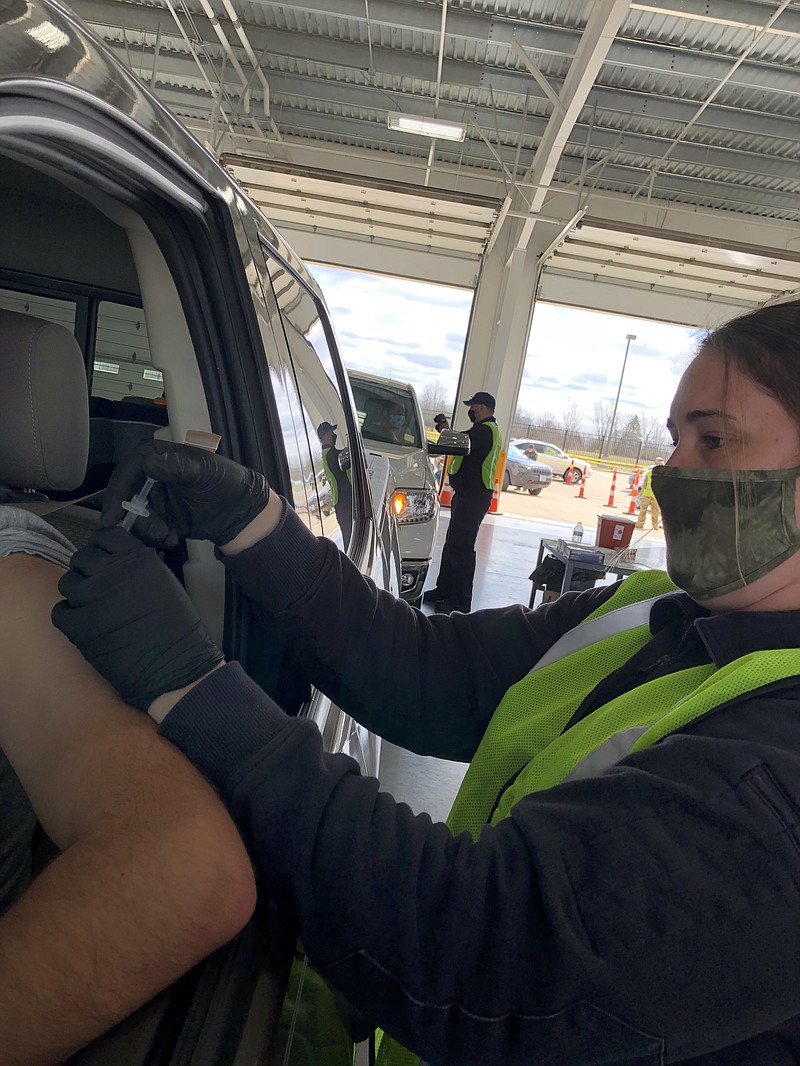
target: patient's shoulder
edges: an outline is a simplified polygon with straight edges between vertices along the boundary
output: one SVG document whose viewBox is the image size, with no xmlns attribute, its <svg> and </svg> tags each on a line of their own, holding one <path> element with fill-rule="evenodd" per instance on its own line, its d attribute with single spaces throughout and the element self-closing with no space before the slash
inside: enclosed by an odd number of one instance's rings
<svg viewBox="0 0 800 1066">
<path fill-rule="evenodd" d="M 63 567 L 41 557 L 23 553 L 15 553 L 0 557 L 0 610 L 5 615 L 7 624 L 16 617 L 46 608 L 50 608 L 59 596 L 57 584 L 64 572 Z"/>
</svg>

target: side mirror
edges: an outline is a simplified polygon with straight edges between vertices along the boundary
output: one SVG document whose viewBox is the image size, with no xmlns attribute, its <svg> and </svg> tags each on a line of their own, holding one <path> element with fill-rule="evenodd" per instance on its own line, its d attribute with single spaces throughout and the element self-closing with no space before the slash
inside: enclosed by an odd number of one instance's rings
<svg viewBox="0 0 800 1066">
<path fill-rule="evenodd" d="M 470 439 L 467 433 L 451 430 L 444 430 L 435 443 L 428 443 L 427 449 L 429 455 L 434 456 L 446 455 L 459 456 L 467 456 L 470 451 Z"/>
</svg>

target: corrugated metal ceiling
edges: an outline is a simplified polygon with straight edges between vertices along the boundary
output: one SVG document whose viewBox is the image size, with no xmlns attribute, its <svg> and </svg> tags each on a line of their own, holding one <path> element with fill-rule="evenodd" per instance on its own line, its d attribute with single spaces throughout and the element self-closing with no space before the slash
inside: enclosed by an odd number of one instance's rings
<svg viewBox="0 0 800 1066">
<path fill-rule="evenodd" d="M 800 128 L 800 9 L 790 3 L 767 33 L 762 29 L 779 5 L 755 0 L 672 0 L 673 5 L 632 5 L 567 144 L 566 157 L 606 160 L 629 171 L 629 178 L 619 182 L 608 165 L 596 180 L 597 187 L 628 192 L 632 184 L 653 180 L 650 197 L 672 197 L 677 189 L 691 200 L 694 186 L 680 179 L 702 179 L 710 188 L 701 201 L 724 203 L 728 187 L 734 209 L 767 215 L 774 204 L 760 189 L 796 196 L 795 165 Z M 439 3 L 363 0 L 318 0 L 312 3 L 231 0 L 270 87 L 272 128 L 267 134 L 386 151 L 388 145 L 425 157 L 430 143 L 408 135 L 384 133 L 386 111 L 434 114 L 441 11 Z M 437 143 L 434 161 L 457 159 L 462 167 L 526 173 L 552 107 L 539 83 L 529 74 L 511 42 L 516 39 L 558 93 L 593 5 L 582 0 L 459 0 L 448 4 L 438 116 L 470 123 L 465 144 L 455 154 L 452 147 Z M 181 0 L 175 5 L 153 0 L 73 0 L 75 9 L 149 81 L 188 93 L 184 109 L 196 115 L 206 108 L 210 135 L 251 138 L 252 124 L 236 101 L 243 100 L 265 130 L 264 94 L 222 0 Z M 224 132 L 212 129 L 215 102 L 196 67 L 202 65 L 212 86 L 223 85 L 230 112 Z M 208 12 L 214 13 L 249 84 L 245 87 L 218 40 Z M 695 126 L 685 124 L 715 90 L 717 94 Z M 671 140 L 681 135 L 683 148 L 658 164 Z M 299 122 L 297 115 L 316 111 L 317 121 Z M 612 144 L 608 133 L 634 135 Z M 192 56 L 176 21 L 195 50 Z"/>
<path fill-rule="evenodd" d="M 311 147 L 330 170 L 349 152 L 360 152 L 382 167 L 417 162 L 429 184 L 467 189 L 471 175 L 497 198 L 523 195 L 557 106 L 552 102 L 569 80 L 582 35 L 597 5 L 588 0 L 448 0 L 444 35 L 439 0 L 105 0 L 69 0 L 77 13 L 215 149 L 290 163 Z M 630 5 L 555 163 L 554 181 L 583 191 L 608 191 L 658 204 L 676 203 L 724 209 L 755 218 L 800 221 L 800 3 L 771 0 L 669 0 Z M 465 143 L 436 142 L 386 129 L 387 112 L 421 114 L 466 123 Z"/>
</svg>

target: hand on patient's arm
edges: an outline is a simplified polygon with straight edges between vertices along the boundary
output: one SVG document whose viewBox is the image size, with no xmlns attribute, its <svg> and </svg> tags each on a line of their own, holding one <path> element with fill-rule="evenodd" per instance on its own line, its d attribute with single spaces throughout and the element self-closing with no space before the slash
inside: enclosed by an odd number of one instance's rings
<svg viewBox="0 0 800 1066">
<path fill-rule="evenodd" d="M 119 693 L 124 701 L 145 711 L 159 695 L 190 685 L 223 662 L 222 653 L 209 636 L 194 605 L 177 580 L 152 551 L 125 530 L 117 527 L 98 531 L 86 547 L 74 555 L 70 571 L 62 576 L 58 586 L 65 599 L 53 609 L 53 623 L 76 645 L 87 660 Z"/>
<path fill-rule="evenodd" d="M 63 852 L 0 921 L 0 1059 L 8 1064 L 59 1062 L 121 1019 L 238 931 L 250 915 L 255 900 L 252 872 L 240 839 L 214 793 L 180 754 L 156 735 L 151 722 L 125 705 L 50 623 L 50 609 L 58 597 L 56 586 L 61 570 L 43 561 L 19 555 L 0 560 L 0 660 L 4 697 L 0 713 L 0 742 L 21 780 L 45 829 Z"/>
</svg>

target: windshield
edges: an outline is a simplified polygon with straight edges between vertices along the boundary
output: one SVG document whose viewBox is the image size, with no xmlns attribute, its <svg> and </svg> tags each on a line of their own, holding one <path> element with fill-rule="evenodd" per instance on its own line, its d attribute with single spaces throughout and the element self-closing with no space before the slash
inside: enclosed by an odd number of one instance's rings
<svg viewBox="0 0 800 1066">
<path fill-rule="evenodd" d="M 351 385 L 357 411 L 358 421 L 364 438 L 372 441 L 405 447 L 422 448 L 422 436 L 413 395 L 409 388 L 351 378 Z"/>
</svg>

